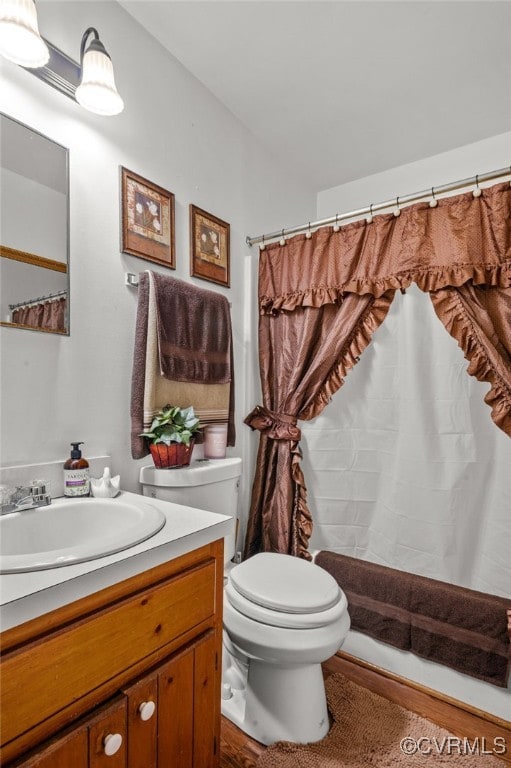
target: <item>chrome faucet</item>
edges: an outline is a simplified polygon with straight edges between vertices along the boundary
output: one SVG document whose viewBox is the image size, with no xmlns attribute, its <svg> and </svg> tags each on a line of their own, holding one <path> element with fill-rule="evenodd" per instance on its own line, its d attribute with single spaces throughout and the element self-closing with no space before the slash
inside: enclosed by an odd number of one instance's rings
<svg viewBox="0 0 511 768">
<path fill-rule="evenodd" d="M 33 480 L 30 486 L 18 486 L 14 489 L 6 486 L 1 486 L 0 489 L 1 502 L 0 507 L 0 515 L 32 509 L 37 507 L 49 505 L 51 502 L 51 496 L 47 491 L 46 485 L 45 481 Z"/>
</svg>

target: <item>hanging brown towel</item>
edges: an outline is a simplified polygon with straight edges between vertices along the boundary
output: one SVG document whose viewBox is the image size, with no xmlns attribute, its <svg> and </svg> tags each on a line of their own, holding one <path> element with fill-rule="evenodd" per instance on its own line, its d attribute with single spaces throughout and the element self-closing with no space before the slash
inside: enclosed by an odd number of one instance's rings
<svg viewBox="0 0 511 768">
<path fill-rule="evenodd" d="M 227 299 L 222 295 L 212 291 L 200 289 L 189 283 L 154 272 L 152 278 L 154 282 L 157 317 L 157 327 L 160 369 L 161 375 L 170 380 L 176 381 L 212 384 L 228 383 L 232 381 L 232 342 L 230 312 Z"/>
<path fill-rule="evenodd" d="M 232 337 L 228 300 L 214 292 L 199 289 L 183 281 L 155 273 L 146 272 L 139 275 L 138 307 L 133 369 L 131 406 L 132 432 L 132 458 L 141 458 L 148 454 L 148 446 L 139 433 L 147 430 L 156 411 L 167 403 L 185 407 L 192 404 L 202 424 L 228 421 L 228 445 L 235 445 L 234 408 L 234 387 Z"/>
</svg>

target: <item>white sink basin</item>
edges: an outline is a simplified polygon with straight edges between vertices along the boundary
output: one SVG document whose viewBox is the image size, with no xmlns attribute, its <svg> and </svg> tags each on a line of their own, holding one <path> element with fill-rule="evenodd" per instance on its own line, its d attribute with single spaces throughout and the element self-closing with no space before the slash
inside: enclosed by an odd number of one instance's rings
<svg viewBox="0 0 511 768">
<path fill-rule="evenodd" d="M 164 527 L 166 520 L 165 515 L 158 509 L 141 498 L 139 503 L 128 502 L 120 498 L 114 499 L 84 498 L 85 499 L 58 500 L 46 507 L 10 513 L 0 517 L 0 573 L 11 573 L 41 570 L 65 566 L 105 556 L 128 548 L 151 537 Z"/>
</svg>

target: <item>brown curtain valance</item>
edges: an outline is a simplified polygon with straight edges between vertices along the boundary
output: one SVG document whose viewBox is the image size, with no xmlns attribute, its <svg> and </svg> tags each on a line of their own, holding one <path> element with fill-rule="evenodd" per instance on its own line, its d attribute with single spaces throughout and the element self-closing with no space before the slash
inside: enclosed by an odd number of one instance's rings
<svg viewBox="0 0 511 768">
<path fill-rule="evenodd" d="M 308 240 L 303 234 L 292 237 L 283 247 L 277 242 L 269 245 L 260 253 L 259 302 L 261 314 L 292 310 L 299 306 L 319 306 L 329 303 L 339 303 L 345 293 L 368 294 L 378 297 L 390 289 L 405 289 L 414 281 L 422 290 L 430 292 L 448 286 L 460 286 L 470 280 L 474 285 L 511 286 L 511 188 L 508 182 L 482 190 L 481 196 L 474 198 L 471 192 L 441 200 L 434 209 L 426 201 L 403 209 L 397 218 L 393 213 L 378 216 L 369 224 L 364 220 L 348 224 L 335 233 L 332 227 L 320 228 Z"/>
</svg>

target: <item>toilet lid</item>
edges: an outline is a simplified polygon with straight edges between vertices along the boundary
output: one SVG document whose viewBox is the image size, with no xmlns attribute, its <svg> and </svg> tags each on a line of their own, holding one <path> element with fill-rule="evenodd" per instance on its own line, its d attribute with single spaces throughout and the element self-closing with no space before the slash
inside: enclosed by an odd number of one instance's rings
<svg viewBox="0 0 511 768">
<path fill-rule="evenodd" d="M 259 553 L 233 568 L 229 577 L 229 582 L 238 593 L 251 602 L 277 612 L 296 614 L 310 614 L 328 610 L 339 602 L 342 593 L 336 581 L 328 572 L 311 562 L 292 556 L 274 553 Z"/>
<path fill-rule="evenodd" d="M 340 590 L 340 598 L 338 602 L 327 610 L 310 613 L 294 613 L 272 610 L 247 599 L 234 589 L 231 583 L 228 583 L 224 590 L 224 621 L 228 629 L 228 623 L 225 610 L 228 605 L 237 612 L 256 622 L 270 626 L 296 630 L 307 629 L 324 628 L 338 621 L 343 614 L 347 613 L 347 601 L 344 593 Z"/>
</svg>

